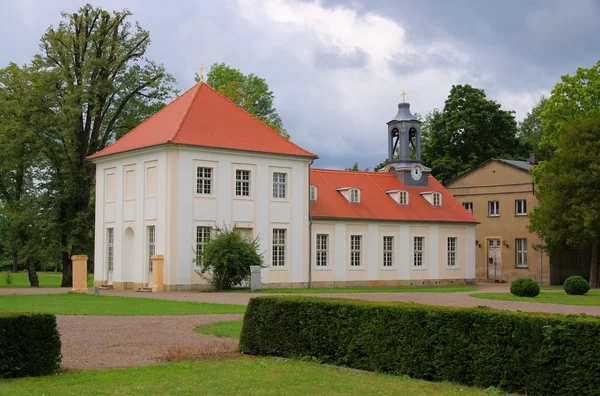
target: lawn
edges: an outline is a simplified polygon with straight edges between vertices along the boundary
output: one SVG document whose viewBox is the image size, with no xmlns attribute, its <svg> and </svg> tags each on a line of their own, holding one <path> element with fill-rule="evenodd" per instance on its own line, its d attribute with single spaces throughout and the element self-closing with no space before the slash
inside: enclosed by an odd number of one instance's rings
<svg viewBox="0 0 600 396">
<path fill-rule="evenodd" d="M 213 336 L 230 338 L 239 339 L 242 327 L 243 321 L 241 320 L 236 320 L 232 321 L 224 321 L 198 326 L 193 330 L 200 334 L 213 335 Z"/>
<path fill-rule="evenodd" d="M 245 358 L 172 363 L 134 368 L 69 372 L 49 377 L 0 380 L 0 395 L 82 395 L 86 394 L 103 395 L 287 395 L 380 395 L 384 394 L 405 395 L 475 395 L 498 394 L 481 389 L 457 385 L 445 382 L 434 383 L 397 376 L 386 375 L 298 361 L 274 358 Z"/>
<path fill-rule="evenodd" d="M 76 315 L 149 316 L 172 315 L 208 314 L 218 314 L 241 313 L 245 312 L 246 307 L 242 305 L 235 305 L 163 300 L 143 298 L 108 296 L 98 296 L 83 294 L 68 293 L 68 294 L 34 295 L 20 295 L 0 296 L 0 312 L 7 311 L 28 311 L 50 313 L 58 315 Z"/>
<path fill-rule="evenodd" d="M 340 287 L 336 288 L 283 288 L 261 289 L 260 293 L 378 293 L 437 293 L 460 292 L 469 292 L 477 290 L 478 286 L 410 286 L 406 287 L 372 287 L 344 288 Z"/>
<path fill-rule="evenodd" d="M 28 278 L 28 273 L 26 272 L 11 273 L 12 279 L 12 284 L 6 284 L 6 272 L 2 272 L 0 275 L 0 288 L 29 288 L 30 284 Z M 62 277 L 62 273 L 58 272 L 37 272 L 39 280 L 40 287 L 45 288 L 60 288 Z M 93 283 L 93 276 L 89 275 L 88 278 L 88 287 L 92 287 Z"/>
<path fill-rule="evenodd" d="M 510 301 L 525 302 L 546 303 L 570 305 L 600 306 L 600 290 L 590 290 L 586 295 L 580 296 L 566 294 L 564 291 L 553 290 L 551 291 L 541 291 L 539 295 L 535 297 L 519 297 L 515 296 L 510 293 L 477 293 L 469 295 L 472 297 L 484 299 Z"/>
</svg>

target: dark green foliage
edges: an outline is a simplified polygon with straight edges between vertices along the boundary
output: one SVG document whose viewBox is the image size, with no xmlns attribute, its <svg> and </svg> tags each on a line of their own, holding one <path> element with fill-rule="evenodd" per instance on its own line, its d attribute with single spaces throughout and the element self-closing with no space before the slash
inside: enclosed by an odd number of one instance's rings
<svg viewBox="0 0 600 396">
<path fill-rule="evenodd" d="M 443 380 L 482 387 L 497 387 L 510 392 L 526 393 L 532 395 L 597 395 L 600 388 L 600 319 L 593 317 L 500 311 L 489 309 L 427 306 L 402 303 L 383 303 L 303 297 L 262 297 L 250 299 L 244 320 L 240 341 L 240 351 L 244 353 L 311 359 L 325 363 L 437 381 Z"/>
<path fill-rule="evenodd" d="M 231 229 L 225 228 L 217 228 L 214 233 L 209 242 L 205 244 L 202 252 L 196 252 L 198 256 L 196 260 L 197 265 L 201 268 L 201 275 L 210 282 L 216 290 L 227 290 L 239 285 L 243 282 L 250 280 L 250 266 L 262 266 L 262 257 L 258 252 L 258 239 L 250 240 L 243 237 L 235 228 Z"/>
<path fill-rule="evenodd" d="M 580 276 L 570 276 L 564 281 L 563 288 L 567 294 L 572 295 L 584 295 L 590 290 L 590 286 L 588 282 L 584 278 Z"/>
<path fill-rule="evenodd" d="M 60 368 L 61 356 L 61 343 L 55 316 L 49 314 L 27 313 L 8 313 L 0 315 L 0 378 L 48 375 L 54 373 Z"/>
<path fill-rule="evenodd" d="M 512 283 L 510 287 L 510 291 L 513 295 L 521 297 L 534 297 L 540 294 L 540 288 L 536 281 L 530 278 L 521 278 L 516 280 Z"/>
</svg>

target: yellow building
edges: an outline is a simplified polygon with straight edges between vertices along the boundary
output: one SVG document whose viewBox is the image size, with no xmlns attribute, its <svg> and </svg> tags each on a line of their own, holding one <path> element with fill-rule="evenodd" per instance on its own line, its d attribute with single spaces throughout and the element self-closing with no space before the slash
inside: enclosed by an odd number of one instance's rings
<svg viewBox="0 0 600 396">
<path fill-rule="evenodd" d="M 490 159 L 474 169 L 447 183 L 446 187 L 464 207 L 472 213 L 480 223 L 476 228 L 475 254 L 476 266 L 476 277 L 478 281 L 510 282 L 518 278 L 529 277 L 546 284 L 550 284 L 550 264 L 548 255 L 533 248 L 541 243 L 537 234 L 528 232 L 528 215 L 537 204 L 534 186 L 530 170 L 537 161 L 536 155 L 532 155 L 527 161 L 520 161 L 497 159 Z"/>
</svg>

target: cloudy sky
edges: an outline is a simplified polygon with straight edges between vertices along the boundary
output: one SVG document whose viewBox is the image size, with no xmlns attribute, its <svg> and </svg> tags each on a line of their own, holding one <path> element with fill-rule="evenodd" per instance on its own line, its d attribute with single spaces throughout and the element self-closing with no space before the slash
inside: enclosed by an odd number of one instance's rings
<svg viewBox="0 0 600 396">
<path fill-rule="evenodd" d="M 486 90 L 489 97 L 501 103 L 505 109 L 515 110 L 518 118 L 522 118 L 543 94 L 548 94 L 561 75 L 574 73 L 577 67 L 590 67 L 600 59 L 600 0 L 507 0 L 503 1 L 437 0 L 356 0 L 352 1 L 320 0 L 102 0 L 93 3 L 110 10 L 129 8 L 141 25 L 151 33 L 152 42 L 148 57 L 162 63 L 177 78 L 180 89 L 189 89 L 201 63 L 207 68 L 215 62 L 224 62 L 246 73 L 254 73 L 266 79 L 276 96 L 276 106 L 293 141 L 320 155 L 317 166 L 342 168 L 358 161 L 362 167 L 373 167 L 386 157 L 386 122 L 393 117 L 404 89 L 414 112 L 424 113 L 442 107 L 451 85 L 467 83 Z M 85 2 L 69 0 L 0 0 L 0 67 L 10 62 L 25 63 L 38 51 L 39 38 L 50 24 L 59 24 L 61 11 L 73 12 Z"/>
</svg>

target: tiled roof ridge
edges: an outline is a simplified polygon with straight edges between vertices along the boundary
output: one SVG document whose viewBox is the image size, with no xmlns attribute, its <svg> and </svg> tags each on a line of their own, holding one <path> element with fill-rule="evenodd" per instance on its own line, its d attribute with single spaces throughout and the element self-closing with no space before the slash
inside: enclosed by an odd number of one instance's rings
<svg viewBox="0 0 600 396">
<path fill-rule="evenodd" d="M 226 100 L 230 102 L 236 106 L 241 110 L 249 117 L 261 123 L 280 138 L 293 145 L 297 148 L 317 158 L 319 156 L 301 147 L 289 139 L 287 139 L 280 134 L 274 129 L 256 116 L 253 115 L 248 111 L 239 105 L 229 98 L 224 95 L 214 88 L 203 82 L 199 83 L 209 88 Z"/>
<path fill-rule="evenodd" d="M 320 171 L 330 172 L 335 173 L 343 173 L 356 174 L 377 175 L 386 175 L 390 172 L 369 171 L 362 171 L 342 170 L 338 169 L 316 168 L 312 168 L 311 166 L 311 170 Z"/>
<path fill-rule="evenodd" d="M 310 168 L 310 170 L 314 170 L 318 172 L 320 177 L 325 181 L 330 188 L 335 189 L 337 189 L 331 185 L 327 179 L 320 174 L 321 169 L 319 168 Z"/>
<path fill-rule="evenodd" d="M 194 85 L 191 89 L 197 88 L 192 97 L 189 104 L 183 113 L 173 133 L 167 142 L 169 143 L 173 142 L 176 137 L 180 131 L 182 126 L 190 111 L 194 103 L 203 84 L 202 82 Z M 186 91 L 187 92 L 190 90 Z"/>
</svg>

